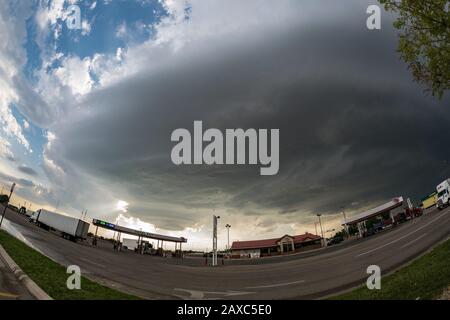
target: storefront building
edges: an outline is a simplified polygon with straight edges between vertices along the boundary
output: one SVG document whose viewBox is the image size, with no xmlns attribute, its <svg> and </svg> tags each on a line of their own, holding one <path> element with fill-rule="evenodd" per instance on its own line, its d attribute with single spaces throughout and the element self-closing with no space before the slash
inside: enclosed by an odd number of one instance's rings
<svg viewBox="0 0 450 320">
<path fill-rule="evenodd" d="M 293 236 L 285 235 L 280 238 L 246 241 L 234 241 L 231 248 L 231 254 L 232 258 L 257 258 L 267 256 L 286 254 L 309 250 L 321 247 L 321 237 L 310 233 L 304 233 L 306 234 Z"/>
</svg>

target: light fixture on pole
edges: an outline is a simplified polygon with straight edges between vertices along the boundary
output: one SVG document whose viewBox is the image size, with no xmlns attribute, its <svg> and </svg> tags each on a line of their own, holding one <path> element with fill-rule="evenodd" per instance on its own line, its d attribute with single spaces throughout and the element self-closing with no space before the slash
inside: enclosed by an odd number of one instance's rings
<svg viewBox="0 0 450 320">
<path fill-rule="evenodd" d="M 5 205 L 4 208 L 1 220 L 0 221 L 0 227 L 1 227 L 6 211 L 7 208 L 13 193 L 16 185 L 16 183 L 13 183 L 11 187 L 10 194 L 7 201 L 4 205 Z"/>
</svg>

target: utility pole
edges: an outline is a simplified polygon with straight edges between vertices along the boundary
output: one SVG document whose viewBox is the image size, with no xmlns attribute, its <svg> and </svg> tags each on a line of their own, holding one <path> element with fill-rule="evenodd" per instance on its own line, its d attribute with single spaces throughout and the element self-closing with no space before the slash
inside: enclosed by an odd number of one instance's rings
<svg viewBox="0 0 450 320">
<path fill-rule="evenodd" d="M 213 215 L 213 243 L 212 262 L 212 266 L 216 266 L 217 264 L 217 229 L 218 219 L 220 219 L 220 216 L 217 216 Z"/>
<path fill-rule="evenodd" d="M 11 187 L 10 192 L 10 196 L 9 194 L 8 200 L 5 204 L 1 220 L 0 221 L 0 227 L 1 227 L 6 211 L 7 208 L 11 198 L 14 191 L 14 189 L 16 185 L 16 183 L 14 182 Z"/>
<path fill-rule="evenodd" d="M 230 250 L 229 237 L 229 231 L 231 230 L 229 230 L 231 227 L 232 226 L 228 224 L 227 223 L 225 227 L 227 228 L 227 248 L 228 252 Z"/>
<path fill-rule="evenodd" d="M 323 245 L 323 247 L 326 247 L 327 245 L 326 240 L 325 240 L 322 226 L 321 221 L 321 215 L 319 212 L 317 215 L 319 219 L 320 228 L 322 237 Z"/>
<path fill-rule="evenodd" d="M 344 220 L 344 229 L 346 234 L 346 238 L 349 239 L 349 235 L 347 222 L 345 210 L 345 207 L 341 207 Z"/>
<path fill-rule="evenodd" d="M 318 235 L 317 228 L 317 222 L 314 222 L 315 228 L 315 235 Z"/>
</svg>

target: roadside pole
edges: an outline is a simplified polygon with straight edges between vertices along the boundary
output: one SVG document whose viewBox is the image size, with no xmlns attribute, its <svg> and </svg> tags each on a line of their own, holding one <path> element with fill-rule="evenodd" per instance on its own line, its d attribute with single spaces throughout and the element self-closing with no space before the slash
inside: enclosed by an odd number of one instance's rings
<svg viewBox="0 0 450 320">
<path fill-rule="evenodd" d="M 228 230 L 232 227 L 231 226 L 230 224 L 226 224 L 226 226 L 225 226 L 227 229 L 227 250 L 230 251 L 229 235 L 230 230 Z"/>
<path fill-rule="evenodd" d="M 342 207 L 342 211 L 344 220 L 344 228 L 346 235 L 347 241 L 349 238 L 348 228 L 346 216 L 345 209 L 346 208 Z"/>
<path fill-rule="evenodd" d="M 218 219 L 220 219 L 220 216 L 217 216 L 213 215 L 213 243 L 212 262 L 212 266 L 216 266 L 217 264 L 217 227 Z"/>
<path fill-rule="evenodd" d="M 319 219 L 320 228 L 322 237 L 323 247 L 326 247 L 327 246 L 326 239 L 325 240 L 324 236 L 321 220 L 321 215 L 319 212 L 317 215 Z"/>
<path fill-rule="evenodd" d="M 5 204 L 1 220 L 0 221 L 0 227 L 1 227 L 4 217 L 6 213 L 6 210 L 10 201 L 11 198 L 14 191 L 15 185 L 16 187 L 16 183 L 14 182 L 11 187 L 10 194 L 8 200 Z"/>
</svg>

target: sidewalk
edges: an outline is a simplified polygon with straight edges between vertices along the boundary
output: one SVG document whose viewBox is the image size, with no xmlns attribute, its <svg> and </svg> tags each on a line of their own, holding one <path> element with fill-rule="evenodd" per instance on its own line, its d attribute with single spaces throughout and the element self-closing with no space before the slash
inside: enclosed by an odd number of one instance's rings
<svg viewBox="0 0 450 320">
<path fill-rule="evenodd" d="M 36 300 L 28 291 L 12 272 L 6 264 L 0 255 L 0 300 Z"/>
</svg>

